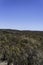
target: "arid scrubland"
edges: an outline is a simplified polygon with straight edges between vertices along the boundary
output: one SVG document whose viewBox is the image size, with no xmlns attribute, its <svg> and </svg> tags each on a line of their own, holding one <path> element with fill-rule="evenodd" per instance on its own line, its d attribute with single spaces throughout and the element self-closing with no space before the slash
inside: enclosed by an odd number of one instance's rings
<svg viewBox="0 0 43 65">
<path fill-rule="evenodd" d="M 19 30 L 10 30 L 10 29 L 5 30 L 5 29 L 0 29 L 0 65 L 2 65 L 1 62 L 3 63 L 4 62 L 6 61 L 7 62 L 7 65 L 43 65 L 43 31 L 19 31 Z M 3 64 L 3 65 L 5 65 Z"/>
</svg>

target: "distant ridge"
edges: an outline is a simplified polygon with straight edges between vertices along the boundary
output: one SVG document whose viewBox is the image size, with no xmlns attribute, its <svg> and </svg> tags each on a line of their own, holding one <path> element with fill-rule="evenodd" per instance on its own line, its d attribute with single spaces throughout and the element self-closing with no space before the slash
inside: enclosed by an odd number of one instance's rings
<svg viewBox="0 0 43 65">
<path fill-rule="evenodd" d="M 42 30 L 24 30 L 12 29 L 0 29 L 0 31 L 23 31 L 27 32 L 25 31 L 32 32 L 30 31 L 35 32 L 43 32 Z"/>
</svg>

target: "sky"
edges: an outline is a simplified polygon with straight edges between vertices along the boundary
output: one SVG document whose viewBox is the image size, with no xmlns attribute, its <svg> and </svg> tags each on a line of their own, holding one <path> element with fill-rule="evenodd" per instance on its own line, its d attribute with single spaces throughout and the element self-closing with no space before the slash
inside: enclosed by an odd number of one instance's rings
<svg viewBox="0 0 43 65">
<path fill-rule="evenodd" d="M 25 30 L 39 30 L 43 31 L 43 0 L 0 0 L 0 29 L 12 29 Z"/>
</svg>

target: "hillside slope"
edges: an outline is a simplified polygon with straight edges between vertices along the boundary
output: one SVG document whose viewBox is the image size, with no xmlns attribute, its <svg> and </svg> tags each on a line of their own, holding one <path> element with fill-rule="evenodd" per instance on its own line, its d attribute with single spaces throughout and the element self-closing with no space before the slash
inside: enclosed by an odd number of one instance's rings
<svg viewBox="0 0 43 65">
<path fill-rule="evenodd" d="M 16 30 L 4 29 L 0 29 L 0 61 L 4 62 L 2 61 L 7 61 L 7 65 L 11 65 L 13 64 L 14 65 L 43 65 L 43 31 L 22 31 Z M 0 65 L 1 65 L 1 64 L 0 63 Z M 12 63 L 12 64 L 11 64 L 11 63 Z"/>
</svg>

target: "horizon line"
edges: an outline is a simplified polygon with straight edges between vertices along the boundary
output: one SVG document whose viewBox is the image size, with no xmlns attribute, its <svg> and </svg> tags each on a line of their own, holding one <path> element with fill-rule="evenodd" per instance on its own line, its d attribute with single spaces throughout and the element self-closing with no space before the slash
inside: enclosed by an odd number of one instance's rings
<svg viewBox="0 0 43 65">
<path fill-rule="evenodd" d="M 13 30 L 24 31 L 43 31 L 43 30 L 38 30 L 34 29 L 36 30 L 32 29 L 21 29 L 9 28 L 0 28 L 0 30 Z"/>
</svg>

